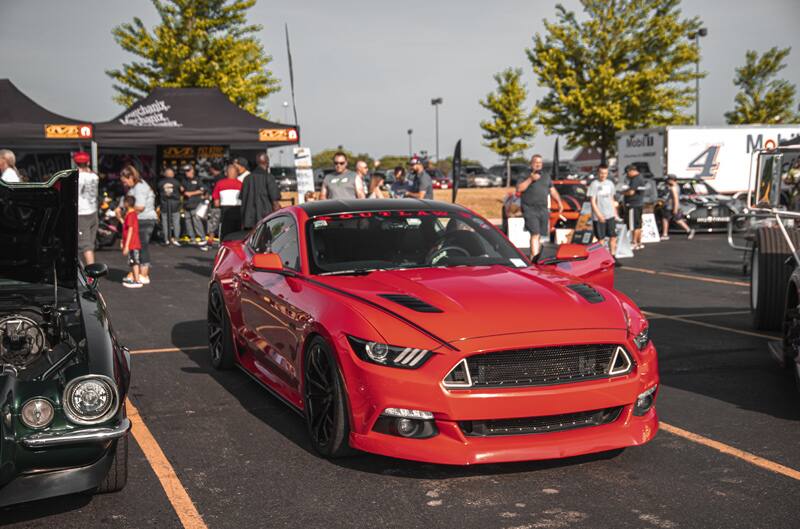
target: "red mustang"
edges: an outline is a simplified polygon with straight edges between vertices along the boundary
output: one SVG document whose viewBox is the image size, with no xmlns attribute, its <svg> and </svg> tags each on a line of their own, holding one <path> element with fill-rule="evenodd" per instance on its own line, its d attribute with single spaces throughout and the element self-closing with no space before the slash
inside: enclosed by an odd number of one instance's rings
<svg viewBox="0 0 800 529">
<path fill-rule="evenodd" d="M 318 201 L 282 209 L 266 218 L 242 240 L 224 242 L 217 256 L 209 289 L 208 322 L 211 358 L 215 368 L 238 366 L 305 416 L 313 446 L 322 456 L 337 457 L 353 448 L 394 457 L 444 464 L 468 464 L 556 458 L 640 445 L 652 439 L 659 427 L 654 403 L 658 386 L 657 353 L 649 338 L 647 321 L 631 300 L 613 289 L 613 260 L 602 246 L 563 245 L 553 259 L 533 265 L 490 223 L 463 207 L 431 201 L 403 200 Z"/>
</svg>

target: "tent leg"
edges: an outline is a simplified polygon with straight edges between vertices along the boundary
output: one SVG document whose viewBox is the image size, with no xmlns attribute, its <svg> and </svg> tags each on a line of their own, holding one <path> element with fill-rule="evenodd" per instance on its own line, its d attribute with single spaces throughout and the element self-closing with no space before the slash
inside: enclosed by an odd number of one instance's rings
<svg viewBox="0 0 800 529">
<path fill-rule="evenodd" d="M 98 167 L 98 147 L 96 142 L 92 140 L 91 145 L 91 157 L 92 169 L 97 175 Z"/>
</svg>

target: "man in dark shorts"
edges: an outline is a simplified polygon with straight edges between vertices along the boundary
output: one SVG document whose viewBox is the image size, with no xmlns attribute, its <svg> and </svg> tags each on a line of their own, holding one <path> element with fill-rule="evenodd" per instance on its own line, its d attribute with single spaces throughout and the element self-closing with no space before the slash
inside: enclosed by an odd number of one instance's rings
<svg viewBox="0 0 800 529">
<path fill-rule="evenodd" d="M 628 177 L 627 188 L 624 192 L 626 209 L 626 220 L 628 227 L 632 232 L 632 250 L 638 250 L 645 247 L 641 242 L 642 230 L 642 216 L 644 204 L 644 196 L 647 189 L 646 183 L 636 167 L 631 164 L 626 169 L 627 179 Z"/>
<path fill-rule="evenodd" d="M 602 243 L 608 246 L 612 257 L 616 252 L 617 239 L 616 230 L 616 208 L 614 203 L 615 189 L 614 183 L 608 180 L 608 166 L 602 163 L 597 170 L 597 178 L 589 186 L 587 195 L 590 199 L 595 237 Z"/>
<path fill-rule="evenodd" d="M 541 237 L 549 237 L 549 224 L 550 210 L 548 202 L 548 197 L 557 202 L 559 214 L 563 211 L 563 206 L 558 192 L 552 184 L 551 174 L 542 174 L 543 160 L 541 155 L 536 154 L 530 160 L 531 174 L 524 178 L 519 179 L 517 183 L 517 192 L 521 199 L 521 207 L 526 229 L 530 234 L 531 239 L 530 246 L 530 255 L 533 262 L 537 259 L 541 251 Z"/>
</svg>

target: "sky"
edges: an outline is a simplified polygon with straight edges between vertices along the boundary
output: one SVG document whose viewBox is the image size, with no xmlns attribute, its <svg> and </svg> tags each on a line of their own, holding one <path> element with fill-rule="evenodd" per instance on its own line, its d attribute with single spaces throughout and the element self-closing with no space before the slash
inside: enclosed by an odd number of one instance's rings
<svg viewBox="0 0 800 529">
<path fill-rule="evenodd" d="M 477 102 L 495 87 L 493 75 L 509 66 L 522 68 L 529 91 L 529 106 L 545 94 L 537 84 L 524 50 L 532 45 L 533 35 L 544 30 L 543 19 L 555 19 L 555 2 L 539 0 L 498 0 L 492 3 L 474 0 L 404 1 L 331 0 L 259 1 L 250 12 L 249 21 L 264 26 L 258 36 L 273 59 L 271 67 L 283 88 L 265 101 L 272 120 L 285 121 L 284 101 L 290 102 L 288 63 L 282 26 L 289 25 L 295 74 L 296 103 L 303 144 L 315 151 L 340 145 L 352 151 L 378 156 L 408 153 L 408 129 L 413 129 L 413 151 L 435 152 L 435 122 L 431 98 L 443 97 L 439 110 L 441 158 L 451 154 L 456 141 L 462 138 L 464 157 L 481 160 L 486 165 L 497 163 L 497 157 L 482 144 L 479 122 L 490 115 Z M 149 28 L 159 21 L 151 0 L 0 0 L 0 77 L 8 77 L 23 92 L 48 109 L 67 116 L 90 121 L 106 121 L 124 110 L 112 100 L 112 82 L 105 72 L 133 59 L 112 40 L 111 28 L 138 15 Z M 748 48 L 762 52 L 772 46 L 793 47 L 782 77 L 800 86 L 800 3 L 796 0 L 763 0 L 756 2 L 713 0 L 685 0 L 681 6 L 685 17 L 700 16 L 709 33 L 701 42 L 701 69 L 709 75 L 701 82 L 700 125 L 724 125 L 724 112 L 731 109 L 736 91 L 732 83 L 735 68 L 743 63 Z M 554 140 L 540 129 L 528 154 L 538 151 L 551 158 Z M 563 0 L 567 9 L 580 10 L 578 0 Z"/>
</svg>

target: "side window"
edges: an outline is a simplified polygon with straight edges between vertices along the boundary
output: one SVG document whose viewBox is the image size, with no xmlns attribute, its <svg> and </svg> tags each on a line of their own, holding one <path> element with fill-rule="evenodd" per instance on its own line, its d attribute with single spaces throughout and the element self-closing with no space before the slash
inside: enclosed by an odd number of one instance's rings
<svg viewBox="0 0 800 529">
<path fill-rule="evenodd" d="M 291 269 L 298 271 L 300 270 L 299 248 L 297 232 L 296 226 L 294 221 L 291 217 L 281 216 L 270 221 L 264 225 L 264 238 L 266 245 L 266 249 L 261 251 L 270 251 L 279 255 L 284 266 Z"/>
<path fill-rule="evenodd" d="M 253 233 L 249 239 L 248 244 L 255 253 L 263 253 L 267 251 L 269 241 L 268 236 L 269 232 L 265 228 L 265 224 L 261 224 Z"/>
</svg>

